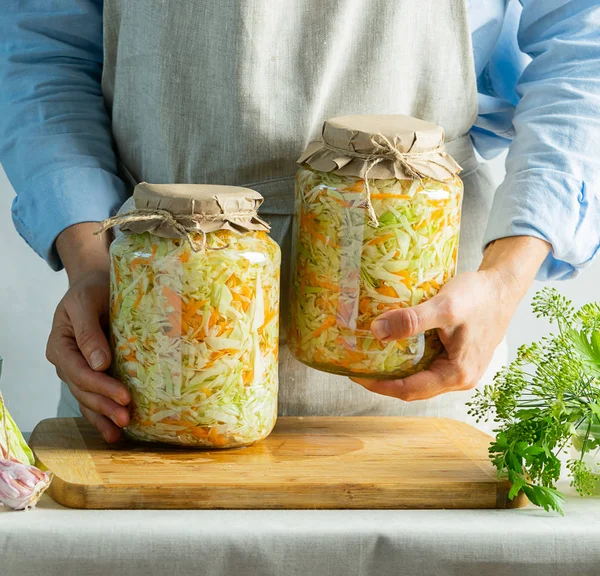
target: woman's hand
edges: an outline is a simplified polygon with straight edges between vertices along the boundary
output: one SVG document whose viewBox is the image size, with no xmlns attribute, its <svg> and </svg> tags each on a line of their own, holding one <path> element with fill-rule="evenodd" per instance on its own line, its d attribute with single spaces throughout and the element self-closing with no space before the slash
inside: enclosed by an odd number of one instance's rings
<svg viewBox="0 0 600 576">
<path fill-rule="evenodd" d="M 124 386 L 118 381 L 105 374 L 111 363 L 111 353 L 104 331 L 109 319 L 109 271 L 108 240 L 98 241 L 92 235 L 98 224 L 86 223 L 67 228 L 58 238 L 57 247 L 69 276 L 70 288 L 57 307 L 47 347 L 47 358 L 56 368 L 57 374 L 67 385 L 79 404 L 82 414 L 103 436 L 107 442 L 116 442 L 120 436 L 120 427 L 127 425 L 129 421 L 129 412 L 126 407 L 130 401 L 130 395 Z"/>
<path fill-rule="evenodd" d="M 429 369 L 401 380 L 379 380 L 353 379 L 371 391 L 409 401 L 429 399 L 443 393 L 474 388 L 486 369 L 496 348 L 503 338 L 516 308 L 530 286 L 541 264 L 550 250 L 549 244 L 534 237 L 513 237 L 499 240 L 489 245 L 479 271 L 462 274 L 448 282 L 435 297 L 417 306 L 385 313 L 373 322 L 371 329 L 375 337 L 384 341 L 406 338 L 436 328 L 446 352 L 433 362 Z"/>
</svg>

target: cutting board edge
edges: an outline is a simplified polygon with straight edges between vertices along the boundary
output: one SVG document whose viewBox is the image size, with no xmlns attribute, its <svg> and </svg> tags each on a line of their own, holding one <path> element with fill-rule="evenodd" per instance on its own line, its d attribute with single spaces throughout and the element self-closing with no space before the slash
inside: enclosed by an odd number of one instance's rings
<svg viewBox="0 0 600 576">
<path fill-rule="evenodd" d="M 86 496 L 87 490 L 86 485 L 70 483 L 55 475 L 47 492 L 53 500 L 59 504 L 69 508 L 80 509 L 88 509 Z"/>
<path fill-rule="evenodd" d="M 165 489 L 161 486 L 138 486 L 130 490 L 122 486 L 111 487 L 107 486 L 94 487 L 90 491 L 86 486 L 70 484 L 59 479 L 50 488 L 49 494 L 58 503 L 68 508 L 83 509 L 216 509 L 245 510 L 312 509 L 316 510 L 339 509 L 496 509 L 497 503 L 492 485 L 485 499 L 466 496 L 450 500 L 440 500 L 440 491 L 430 489 L 432 497 L 431 504 L 423 505 L 424 492 L 421 486 L 412 490 L 397 487 L 391 489 L 399 500 L 398 504 L 384 504 L 378 498 L 382 493 L 391 491 L 382 486 L 355 486 L 341 490 L 330 489 L 322 492 L 316 491 L 313 484 L 295 485 L 293 490 L 282 491 L 276 486 L 269 491 L 261 490 L 259 499 L 256 490 L 233 490 L 224 487 L 222 494 L 213 495 L 208 487 L 204 490 L 196 488 L 191 493 L 182 491 L 182 485 L 176 490 Z M 315 501 L 313 505 L 307 505 L 307 493 Z M 447 484 L 446 489 L 452 493 L 452 486 Z M 465 487 L 465 483 L 457 483 L 457 487 Z"/>
<path fill-rule="evenodd" d="M 294 490 L 280 491 L 277 486 L 269 486 L 271 493 L 260 490 L 261 499 L 257 499 L 257 490 L 241 490 L 237 487 L 222 487 L 224 495 L 214 497 L 209 486 L 204 490 L 195 487 L 193 495 L 185 491 L 185 486 L 179 485 L 177 490 L 165 490 L 163 486 L 154 487 L 141 485 L 130 490 L 123 486 L 88 486 L 69 482 L 55 476 L 48 493 L 58 503 L 66 507 L 76 509 L 223 509 L 237 510 L 282 509 L 467 509 L 516 509 L 529 505 L 528 499 L 521 493 L 513 500 L 508 499 L 509 483 L 497 484 L 495 498 L 492 490 L 486 500 L 461 497 L 451 501 L 438 502 L 433 499 L 431 505 L 423 505 L 424 493 L 421 486 L 418 490 L 418 500 L 421 504 L 411 503 L 409 496 L 414 491 L 403 488 L 394 488 L 402 502 L 397 505 L 383 505 L 375 496 L 390 491 L 386 485 L 380 485 L 374 491 L 372 486 L 352 486 L 341 492 L 330 486 L 328 495 L 324 492 L 315 491 L 315 486 L 309 483 L 294 485 Z M 471 483 L 445 484 L 445 489 L 450 492 L 455 488 L 464 488 Z M 305 496 L 308 492 L 318 502 L 313 506 L 307 506 Z M 163 499 L 157 498 L 156 493 L 164 490 Z M 345 496 L 341 498 L 334 496 L 341 493 Z M 440 493 L 435 491 L 436 498 L 440 498 Z M 231 499 L 232 491 L 236 496 Z"/>
<path fill-rule="evenodd" d="M 83 419 L 69 417 L 65 418 L 47 418 L 40 421 L 35 427 L 30 438 L 29 445 L 34 455 L 36 466 L 43 470 L 51 470 L 40 453 L 45 448 L 36 446 L 40 441 L 38 437 L 41 435 L 41 431 L 47 423 L 59 420 L 68 422 L 68 430 L 80 449 L 78 453 L 78 464 L 85 468 L 86 478 L 87 482 L 85 484 L 76 482 L 63 476 L 64 470 L 59 471 L 52 470 L 53 476 L 53 480 L 52 485 L 56 482 L 61 482 L 70 486 L 101 486 L 102 482 L 100 477 L 97 472 L 90 454 L 86 451 L 87 447 L 79 429 L 77 422 Z M 65 462 L 63 457 L 60 462 Z"/>
</svg>

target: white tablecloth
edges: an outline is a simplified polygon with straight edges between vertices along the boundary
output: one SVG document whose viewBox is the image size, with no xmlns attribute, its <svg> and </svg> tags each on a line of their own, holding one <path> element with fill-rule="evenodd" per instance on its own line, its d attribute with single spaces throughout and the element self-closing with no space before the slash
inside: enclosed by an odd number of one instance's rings
<svg viewBox="0 0 600 576">
<path fill-rule="evenodd" d="M 34 576 L 53 575 L 99 576 L 217 574 L 236 576 L 374 575 L 547 576 L 600 576 L 600 498 L 581 499 L 572 494 L 569 498 L 565 518 L 536 509 L 471 511 L 418 510 L 382 511 L 86 511 L 65 509 L 45 496 L 37 509 L 27 512 L 13 512 L 0 508 L 0 576 Z"/>
</svg>

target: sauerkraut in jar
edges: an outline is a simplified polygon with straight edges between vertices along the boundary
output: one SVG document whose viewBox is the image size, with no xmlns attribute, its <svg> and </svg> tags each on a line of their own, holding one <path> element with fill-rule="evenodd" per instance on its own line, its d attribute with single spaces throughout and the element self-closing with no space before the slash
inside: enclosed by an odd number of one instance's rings
<svg viewBox="0 0 600 576">
<path fill-rule="evenodd" d="M 111 246 L 111 333 L 115 376 L 127 386 L 132 396 L 130 424 L 125 428 L 126 435 L 133 439 L 220 448 L 248 445 L 266 437 L 276 422 L 278 382 L 279 247 L 267 234 L 268 227 L 256 214 L 262 198 L 256 191 L 236 187 L 189 185 L 153 185 L 142 183 L 134 190 L 135 210 L 114 220 L 120 231 Z"/>
<path fill-rule="evenodd" d="M 329 120 L 323 127 L 323 142 L 311 144 L 299 161 L 301 166 L 297 174 L 293 254 L 291 323 L 288 339 L 291 351 L 298 360 L 318 370 L 355 377 L 403 378 L 427 367 L 444 350 L 435 330 L 398 341 L 378 341 L 369 330 L 373 320 L 386 311 L 417 305 L 436 294 L 456 272 L 463 185 L 457 174 L 460 168 L 443 149 L 443 130 L 437 126 L 404 116 L 351 116 Z"/>
</svg>

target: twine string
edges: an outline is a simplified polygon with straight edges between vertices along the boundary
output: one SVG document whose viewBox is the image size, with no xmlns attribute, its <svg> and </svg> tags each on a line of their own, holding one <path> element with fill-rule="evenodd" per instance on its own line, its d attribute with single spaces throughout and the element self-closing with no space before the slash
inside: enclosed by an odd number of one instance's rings
<svg viewBox="0 0 600 576">
<path fill-rule="evenodd" d="M 383 161 L 390 160 L 401 165 L 408 177 L 413 180 L 418 180 L 423 184 L 422 179 L 427 176 L 412 165 L 411 160 L 422 158 L 427 158 L 429 163 L 433 163 L 447 170 L 445 166 L 434 160 L 435 157 L 445 150 L 443 144 L 434 149 L 421 152 L 402 152 L 399 148 L 399 143 L 390 141 L 387 137 L 379 133 L 371 136 L 371 142 L 376 151 L 369 153 L 363 153 L 345 148 L 336 147 L 324 141 L 323 148 L 339 153 L 344 156 L 366 160 L 366 168 L 363 174 L 365 185 L 365 205 L 371 226 L 377 227 L 379 223 L 376 213 L 372 204 L 371 193 L 368 176 L 373 168 Z"/>
<path fill-rule="evenodd" d="M 224 222 L 228 221 L 256 219 L 262 224 L 269 228 L 267 224 L 259 218 L 256 212 L 248 211 L 209 215 L 205 214 L 177 214 L 161 209 L 137 209 L 131 212 L 111 217 L 103 221 L 93 235 L 99 235 L 114 227 L 129 223 L 157 221 L 170 227 L 182 238 L 186 239 L 193 251 L 197 252 L 206 249 L 207 233 L 200 227 L 202 223 Z M 202 242 L 197 242 L 193 235 L 202 233 Z M 227 246 L 210 249 L 219 250 L 227 248 Z"/>
</svg>

